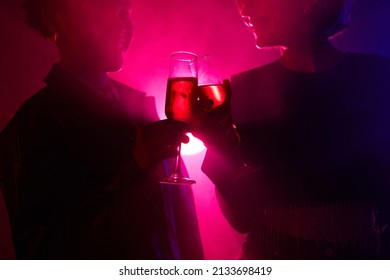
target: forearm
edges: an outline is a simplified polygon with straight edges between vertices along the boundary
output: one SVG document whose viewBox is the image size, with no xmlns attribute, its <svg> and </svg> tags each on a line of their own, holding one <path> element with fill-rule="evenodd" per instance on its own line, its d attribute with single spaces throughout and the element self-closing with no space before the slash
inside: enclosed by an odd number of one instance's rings
<svg viewBox="0 0 390 280">
<path fill-rule="evenodd" d="M 225 217 L 232 226 L 238 231 L 243 233 L 248 231 L 256 214 L 256 180 L 254 180 L 253 175 L 248 173 L 249 168 L 244 165 L 238 153 L 230 154 L 222 154 L 214 150 L 208 150 L 202 166 L 202 171 L 209 177 L 216 187 L 216 192 L 220 208 Z"/>
</svg>

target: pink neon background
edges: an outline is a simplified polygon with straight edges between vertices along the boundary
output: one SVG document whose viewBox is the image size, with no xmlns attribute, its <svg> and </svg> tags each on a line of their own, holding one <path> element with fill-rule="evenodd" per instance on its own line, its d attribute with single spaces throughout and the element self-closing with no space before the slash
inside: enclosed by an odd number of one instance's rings
<svg viewBox="0 0 390 280">
<path fill-rule="evenodd" d="M 200 55 L 211 54 L 223 77 L 229 77 L 233 74 L 271 61 L 278 56 L 278 50 L 257 50 L 254 45 L 253 36 L 244 26 L 235 8 L 234 0 L 133 0 L 134 8 L 132 19 L 135 27 L 135 37 L 126 58 L 125 66 L 121 72 L 113 73 L 112 77 L 156 97 L 156 102 L 160 117 L 164 118 L 164 102 L 169 53 L 178 50 L 188 50 Z M 37 33 L 25 26 L 23 22 L 23 12 L 19 11 L 20 0 L 0 0 L 0 130 L 6 123 L 23 101 L 43 86 L 42 79 L 58 56 L 54 47 Z M 207 259 L 233 259 L 237 256 L 243 237 L 229 226 L 219 211 L 214 194 L 214 187 L 199 169 L 204 156 L 204 151 L 184 158 L 192 178 L 197 180 L 194 190 L 203 245 Z M 352 25 L 341 37 L 335 39 L 335 44 L 343 50 L 375 53 L 390 56 L 390 2 L 386 0 L 356 0 Z"/>
</svg>

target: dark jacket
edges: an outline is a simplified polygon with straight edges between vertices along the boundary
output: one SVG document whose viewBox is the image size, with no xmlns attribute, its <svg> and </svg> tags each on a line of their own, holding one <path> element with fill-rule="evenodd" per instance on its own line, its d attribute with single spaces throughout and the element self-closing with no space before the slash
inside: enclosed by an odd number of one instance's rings
<svg viewBox="0 0 390 280">
<path fill-rule="evenodd" d="M 1 134 L 0 140 L 1 162 L 1 180 L 4 186 L 4 194 L 7 204 L 18 258 L 70 259 L 169 259 L 181 257 L 170 229 L 176 223 L 171 221 L 167 222 L 163 192 L 155 178 L 150 178 L 137 164 L 133 158 L 132 151 L 138 126 L 158 119 L 153 98 L 112 80 L 118 98 L 108 99 L 88 86 L 60 65 L 55 65 L 45 79 L 47 86 L 24 103 Z M 192 202 L 192 193 L 187 191 L 186 195 Z"/>
<path fill-rule="evenodd" d="M 314 245 L 319 240 L 341 242 L 367 238 L 362 232 L 375 236 L 377 240 L 381 239 L 382 254 L 375 253 L 375 246 L 370 247 L 370 252 L 354 247 L 330 258 L 344 257 L 351 258 L 387 258 L 390 251 L 388 246 L 390 214 L 389 202 L 390 196 L 390 141 L 389 124 L 390 60 L 379 56 L 349 53 L 340 64 L 332 69 L 317 73 L 308 73 L 292 71 L 275 62 L 232 76 L 232 115 L 241 136 L 240 160 L 246 162 L 254 171 L 242 173 L 235 157 L 208 151 L 202 169 L 212 180 L 217 188 L 223 212 L 233 227 L 242 232 L 250 232 L 245 246 L 256 252 L 250 258 L 325 258 L 324 251 L 317 248 L 307 255 L 297 245 L 301 239 L 310 239 Z M 294 240 L 289 245 L 282 244 L 281 233 Z M 347 222 L 351 220 L 358 220 L 363 230 L 358 230 Z"/>
</svg>

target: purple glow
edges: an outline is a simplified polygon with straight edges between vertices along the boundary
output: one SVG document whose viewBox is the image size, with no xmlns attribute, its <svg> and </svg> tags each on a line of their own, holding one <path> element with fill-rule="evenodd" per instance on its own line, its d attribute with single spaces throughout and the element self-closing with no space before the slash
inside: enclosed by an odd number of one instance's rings
<svg viewBox="0 0 390 280">
<path fill-rule="evenodd" d="M 207 53 L 211 55 L 223 78 L 228 78 L 233 74 L 264 64 L 277 58 L 280 50 L 256 50 L 254 37 L 244 25 L 240 16 L 236 9 L 235 1 L 217 0 L 168 0 L 133 0 L 133 12 L 132 16 L 135 32 L 133 41 L 126 55 L 125 64 L 121 72 L 110 74 L 113 78 L 143 91 L 156 98 L 156 105 L 160 119 L 165 119 L 164 109 L 168 72 L 169 55 L 174 51 L 187 50 L 202 55 Z M 0 36 L 4 39 L 0 45 L 1 61 L 0 74 L 2 78 L 0 85 L 0 130 L 23 101 L 43 86 L 42 80 L 53 62 L 58 60 L 58 55 L 53 45 L 23 23 L 24 13 L 18 9 L 21 1 L 2 1 L 0 12 L 1 21 Z M 195 195 L 198 216 L 206 259 L 234 259 L 239 251 L 243 236 L 235 232 L 227 223 L 220 211 L 216 201 L 214 187 L 208 178 L 199 170 L 206 150 L 199 148 L 200 152 L 184 157 L 191 178 L 196 180 L 197 184 L 193 187 Z M 390 26 L 388 16 L 390 9 L 390 1 L 382 1 L 360 0 L 350 28 L 334 42 L 343 50 L 377 53 L 389 56 L 390 44 L 388 33 Z M 193 147 L 192 139 L 188 149 L 192 151 L 198 150 L 198 143 Z M 186 145 L 183 145 L 183 154 L 187 153 Z"/>
<path fill-rule="evenodd" d="M 228 1 L 224 0 L 212 1 L 201 0 L 184 2 L 179 0 L 165 1 L 158 0 L 146 1 L 134 0 L 133 19 L 135 34 L 122 71 L 111 75 L 116 79 L 136 87 L 155 97 L 158 113 L 161 119 L 167 118 L 164 113 L 165 97 L 168 76 L 169 56 L 172 52 L 182 50 L 193 52 L 199 55 L 209 54 L 223 78 L 228 78 L 233 74 L 259 65 L 275 59 L 280 53 L 276 50 L 267 50 L 261 53 L 255 48 L 253 36 L 245 27 L 240 16 L 236 10 L 235 1 Z M 182 145 L 182 154 L 191 178 L 198 182 L 193 186 L 201 235 L 206 259 L 234 259 L 238 255 L 243 238 L 230 227 L 221 213 L 216 200 L 214 186 L 211 182 L 200 170 L 205 151 L 203 144 L 199 143 L 197 139 L 192 139 L 188 145 Z"/>
</svg>

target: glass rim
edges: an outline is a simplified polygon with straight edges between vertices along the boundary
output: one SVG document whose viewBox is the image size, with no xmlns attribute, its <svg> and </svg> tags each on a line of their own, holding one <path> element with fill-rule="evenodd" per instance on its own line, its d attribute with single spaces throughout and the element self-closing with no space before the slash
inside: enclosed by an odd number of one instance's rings
<svg viewBox="0 0 390 280">
<path fill-rule="evenodd" d="M 194 61 L 198 59 L 199 58 L 198 55 L 192 52 L 186 51 L 174 51 L 176 52 L 172 52 L 169 57 L 173 59 L 175 59 L 183 61 Z M 174 57 L 179 55 L 183 55 L 184 58 L 180 59 L 181 58 L 176 58 Z M 185 59 L 184 55 L 185 57 L 186 54 L 189 58 L 190 57 L 191 55 L 192 59 L 188 58 L 186 59 Z"/>
</svg>

